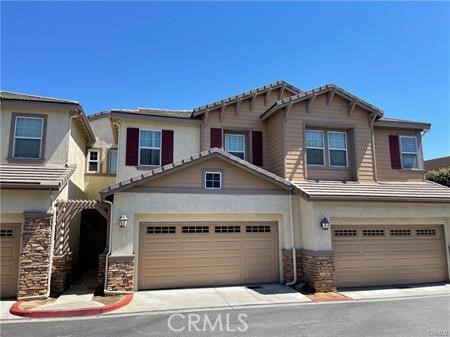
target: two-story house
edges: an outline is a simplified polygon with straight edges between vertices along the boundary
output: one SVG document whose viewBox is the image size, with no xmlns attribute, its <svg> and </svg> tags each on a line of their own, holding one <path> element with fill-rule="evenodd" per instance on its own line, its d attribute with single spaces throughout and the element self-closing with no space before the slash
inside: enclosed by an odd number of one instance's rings
<svg viewBox="0 0 450 337">
<path fill-rule="evenodd" d="M 86 201 L 87 198 L 100 199 L 97 191 L 95 198 L 86 191 L 91 182 L 85 175 L 85 171 L 94 170 L 94 165 L 85 159 L 89 150 L 101 141 L 95 137 L 90 124 L 80 104 L 74 101 L 1 91 L 1 137 L 0 182 L 1 193 L 0 234 L 1 256 L 0 262 L 1 278 L 1 297 L 40 298 L 48 296 L 51 290 L 60 291 L 64 288 L 65 271 L 72 260 L 80 260 L 80 235 L 84 235 L 81 221 L 83 208 L 96 208 L 96 201 Z M 103 186 L 115 181 L 115 177 L 106 181 Z"/>
<path fill-rule="evenodd" d="M 318 291 L 334 290 L 338 287 L 406 284 L 447 281 L 449 277 L 448 248 L 450 240 L 450 189 L 424 180 L 422 136 L 431 126 L 427 123 L 386 118 L 379 108 L 334 85 L 328 85 L 306 92 L 280 81 L 187 111 L 149 109 L 113 110 L 108 112 L 117 144 L 117 182 L 101 190 L 101 196 L 112 205 L 108 240 L 105 291 L 111 293 L 160 288 L 281 282 L 292 284 L 303 279 Z"/>
</svg>

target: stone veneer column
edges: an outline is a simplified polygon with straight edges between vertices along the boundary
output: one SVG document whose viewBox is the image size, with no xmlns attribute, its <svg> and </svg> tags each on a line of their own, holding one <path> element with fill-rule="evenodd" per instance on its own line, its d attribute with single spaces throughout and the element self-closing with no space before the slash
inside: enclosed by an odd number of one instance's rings
<svg viewBox="0 0 450 337">
<path fill-rule="evenodd" d="M 52 241 L 52 237 L 53 215 L 45 213 L 24 213 L 24 222 L 22 230 L 21 245 L 21 250 L 19 260 L 18 299 L 24 299 L 34 297 L 46 298 L 48 294 L 49 286 Z"/>
<path fill-rule="evenodd" d="M 107 280 L 106 289 L 106 293 L 111 292 L 115 292 L 124 293 L 133 291 L 134 279 L 134 254 L 129 256 L 109 256 L 108 261 Z"/>
<path fill-rule="evenodd" d="M 282 249 L 283 272 L 283 282 L 287 283 L 293 281 L 294 270 L 293 267 L 293 258 L 292 249 Z M 302 280 L 303 276 L 302 259 L 302 254 L 301 250 L 296 250 L 296 262 L 297 280 L 298 282 Z"/>
<path fill-rule="evenodd" d="M 318 292 L 323 292 L 336 291 L 335 272 L 334 252 L 319 252 L 303 250 L 302 254 L 303 276 L 304 281 Z"/>
</svg>

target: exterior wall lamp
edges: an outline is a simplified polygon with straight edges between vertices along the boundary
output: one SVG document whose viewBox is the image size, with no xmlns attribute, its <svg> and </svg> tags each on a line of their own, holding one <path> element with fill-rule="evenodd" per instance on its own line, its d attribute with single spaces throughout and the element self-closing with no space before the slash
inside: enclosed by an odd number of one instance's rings
<svg viewBox="0 0 450 337">
<path fill-rule="evenodd" d="M 127 227 L 128 219 L 127 215 L 121 215 L 119 219 L 119 223 L 121 228 L 125 228 Z"/>
<path fill-rule="evenodd" d="M 324 230 L 328 230 L 330 225 L 330 224 L 329 220 L 325 217 L 324 217 L 321 222 L 320 224 L 322 229 Z"/>
</svg>

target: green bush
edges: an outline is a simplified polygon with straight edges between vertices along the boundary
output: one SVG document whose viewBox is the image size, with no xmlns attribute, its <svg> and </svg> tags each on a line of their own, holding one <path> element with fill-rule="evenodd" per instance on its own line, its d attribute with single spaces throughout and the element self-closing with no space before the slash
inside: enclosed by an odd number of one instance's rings
<svg viewBox="0 0 450 337">
<path fill-rule="evenodd" d="M 450 187 L 450 165 L 449 167 L 433 170 L 428 171 L 426 174 L 426 179 L 440 184 L 445 186 Z"/>
</svg>

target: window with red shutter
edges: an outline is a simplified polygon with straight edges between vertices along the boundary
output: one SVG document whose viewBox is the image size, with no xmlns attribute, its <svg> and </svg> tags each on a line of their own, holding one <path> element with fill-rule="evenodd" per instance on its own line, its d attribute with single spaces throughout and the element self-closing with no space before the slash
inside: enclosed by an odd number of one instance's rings
<svg viewBox="0 0 450 337">
<path fill-rule="evenodd" d="M 400 155 L 399 140 L 399 136 L 395 135 L 389 135 L 389 143 L 391 162 L 391 168 L 394 169 L 401 169 L 401 160 Z"/>
<path fill-rule="evenodd" d="M 137 166 L 138 164 L 139 140 L 139 129 L 137 128 L 127 128 L 126 143 L 126 165 L 129 166 Z"/>
<path fill-rule="evenodd" d="M 254 165 L 261 166 L 263 165 L 263 136 L 262 131 L 252 131 L 252 160 Z"/>
<path fill-rule="evenodd" d="M 220 128 L 211 128 L 210 131 L 210 147 L 212 148 L 216 147 L 217 148 L 222 148 L 222 129 Z"/>
<path fill-rule="evenodd" d="M 173 155 L 174 149 L 174 131 L 172 130 L 162 130 L 162 152 L 161 156 L 162 165 L 173 163 L 174 159 Z"/>
</svg>

